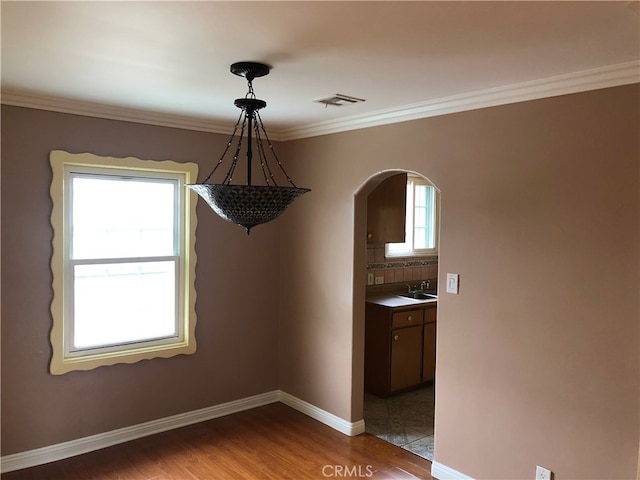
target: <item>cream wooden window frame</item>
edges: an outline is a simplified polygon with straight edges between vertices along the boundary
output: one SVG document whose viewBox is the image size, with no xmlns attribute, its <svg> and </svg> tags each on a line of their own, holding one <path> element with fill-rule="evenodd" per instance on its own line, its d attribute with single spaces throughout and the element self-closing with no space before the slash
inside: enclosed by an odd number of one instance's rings
<svg viewBox="0 0 640 480">
<path fill-rule="evenodd" d="M 143 160 L 131 157 L 125 158 L 102 157 L 88 153 L 74 154 L 62 151 L 51 151 L 50 160 L 53 176 L 50 192 L 53 203 L 51 222 L 54 232 L 52 244 L 53 250 L 51 265 L 53 276 L 53 300 L 51 306 L 53 324 L 50 336 L 53 353 L 50 365 L 50 374 L 62 374 L 76 370 L 90 370 L 101 366 L 122 363 L 134 363 L 144 359 L 166 358 L 181 354 L 191 354 L 196 352 L 195 326 L 196 322 L 195 303 L 196 299 L 195 282 L 196 255 L 195 251 L 196 207 L 197 195 L 184 186 L 197 180 L 198 166 L 193 163 L 179 163 L 168 160 L 162 161 Z M 72 320 L 69 316 L 65 291 L 69 284 L 70 269 L 66 267 L 71 263 L 69 248 L 69 210 L 67 206 L 70 193 L 67 180 L 70 174 L 79 172 L 112 175 L 116 174 L 136 176 L 140 178 L 172 178 L 178 181 L 179 220 L 175 233 L 180 236 L 178 256 L 177 292 L 178 310 L 178 336 L 129 344 L 125 346 L 113 346 L 99 347 L 81 351 L 71 349 L 69 343 L 69 327 Z"/>
</svg>

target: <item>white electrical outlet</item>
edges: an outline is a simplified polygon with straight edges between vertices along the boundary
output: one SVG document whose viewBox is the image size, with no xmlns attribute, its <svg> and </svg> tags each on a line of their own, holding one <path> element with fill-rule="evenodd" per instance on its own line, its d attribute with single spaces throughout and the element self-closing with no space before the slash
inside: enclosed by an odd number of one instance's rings
<svg viewBox="0 0 640 480">
<path fill-rule="evenodd" d="M 373 285 L 374 283 L 374 274 L 372 273 L 368 273 L 367 276 L 367 285 Z"/>
<path fill-rule="evenodd" d="M 540 466 L 536 466 L 536 473 L 535 480 L 551 480 L 551 472 L 550 470 Z"/>
<path fill-rule="evenodd" d="M 378 285 L 384 284 L 384 276 L 376 276 L 375 279 L 375 284 Z"/>
</svg>

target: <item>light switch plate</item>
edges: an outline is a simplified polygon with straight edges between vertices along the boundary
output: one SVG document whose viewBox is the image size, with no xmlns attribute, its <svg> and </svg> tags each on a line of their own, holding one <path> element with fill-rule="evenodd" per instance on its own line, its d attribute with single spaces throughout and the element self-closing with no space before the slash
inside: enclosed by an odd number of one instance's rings
<svg viewBox="0 0 640 480">
<path fill-rule="evenodd" d="M 447 277 L 446 290 L 447 293 L 458 294 L 459 290 L 458 285 L 459 275 L 457 274 L 447 273 Z"/>
</svg>

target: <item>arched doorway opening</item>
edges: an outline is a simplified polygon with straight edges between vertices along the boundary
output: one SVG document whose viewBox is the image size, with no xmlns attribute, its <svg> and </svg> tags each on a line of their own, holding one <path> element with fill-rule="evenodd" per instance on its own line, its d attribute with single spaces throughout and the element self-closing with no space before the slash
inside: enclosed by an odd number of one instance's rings
<svg viewBox="0 0 640 480">
<path fill-rule="evenodd" d="M 354 195 L 354 276 L 353 332 L 354 344 L 352 402 L 353 417 L 364 419 L 366 431 L 432 461 L 434 449 L 435 379 L 386 395 L 377 395 L 365 390 L 365 369 L 372 367 L 365 360 L 365 307 L 368 295 L 376 295 L 380 292 L 391 295 L 400 294 L 407 284 L 435 281 L 432 289 L 437 289 L 438 269 L 438 254 L 425 257 L 386 257 L 385 246 L 367 244 L 367 197 L 384 180 L 401 172 L 423 180 L 438 189 L 427 177 L 417 172 L 398 169 L 380 172 L 366 180 Z M 371 286 L 371 274 L 374 270 L 376 279 L 384 278 L 384 285 Z M 420 328 L 420 342 L 425 342 L 426 326 Z M 435 322 L 431 332 L 435 342 Z M 426 352 L 426 345 L 421 352 Z"/>
</svg>

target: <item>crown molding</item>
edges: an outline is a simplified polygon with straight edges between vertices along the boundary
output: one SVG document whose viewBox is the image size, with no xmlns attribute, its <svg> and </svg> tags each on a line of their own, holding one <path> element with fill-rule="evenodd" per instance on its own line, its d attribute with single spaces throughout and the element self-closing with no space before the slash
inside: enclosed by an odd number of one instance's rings
<svg viewBox="0 0 640 480">
<path fill-rule="evenodd" d="M 209 119 L 186 116 L 113 106 L 97 103 L 75 100 L 59 97 L 33 94 L 11 89 L 2 89 L 0 100 L 2 104 L 92 117 L 184 129 L 208 132 L 228 134 L 232 131 L 233 126 L 228 123 L 216 122 Z"/>
<path fill-rule="evenodd" d="M 274 140 L 286 141 L 342 132 L 489 107 L 635 83 L 640 83 L 640 60 L 628 62 L 499 87 L 456 95 L 340 119 L 316 123 L 285 129 L 272 129 L 269 134 Z M 3 88 L 0 100 L 2 104 L 109 119 L 208 132 L 228 134 L 232 129 L 232 125 L 200 118 L 140 110 L 42 95 L 37 95 Z"/>
<path fill-rule="evenodd" d="M 348 131 L 453 113 L 538 99 L 636 83 L 640 83 L 640 60 L 623 63 L 504 86 L 451 96 L 355 116 L 283 130 L 279 132 L 280 140 L 285 141 Z"/>
</svg>

